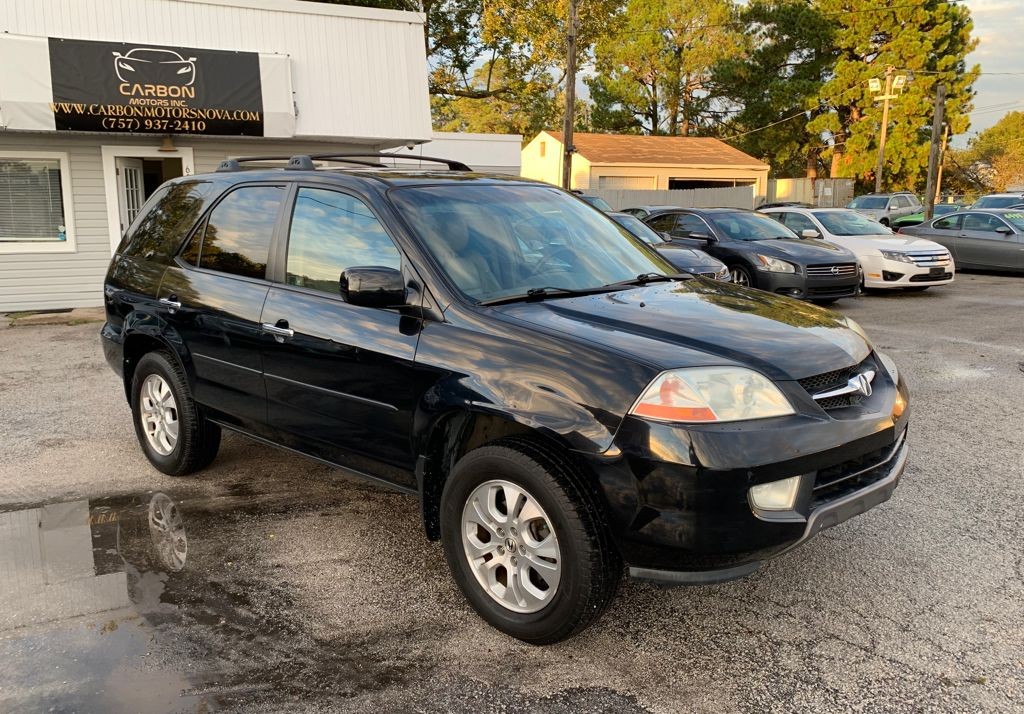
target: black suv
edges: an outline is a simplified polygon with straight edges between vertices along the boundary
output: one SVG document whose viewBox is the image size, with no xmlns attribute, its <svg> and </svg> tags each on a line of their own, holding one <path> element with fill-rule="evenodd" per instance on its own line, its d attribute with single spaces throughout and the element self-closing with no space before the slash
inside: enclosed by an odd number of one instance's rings
<svg viewBox="0 0 1024 714">
<path fill-rule="evenodd" d="M 626 562 L 631 576 L 666 583 L 711 583 L 741 577 L 821 531 L 888 499 L 906 463 L 907 393 L 896 367 L 850 319 L 795 300 L 677 272 L 660 255 L 580 199 L 547 184 L 472 173 L 453 161 L 450 170 L 410 171 L 373 166 L 374 156 L 293 156 L 287 168 L 243 168 L 245 161 L 229 161 L 217 173 L 176 179 L 158 189 L 125 234 L 107 274 L 102 348 L 123 381 L 140 446 L 157 470 L 181 476 L 211 464 L 224 428 L 331 464 L 418 497 L 427 538 L 440 539 L 452 574 L 472 606 L 495 627 L 531 643 L 555 642 L 579 631 L 596 618 L 612 597 Z M 357 168 L 314 168 L 314 161 L 365 163 Z"/>
<path fill-rule="evenodd" d="M 831 304 L 840 298 L 857 295 L 861 281 L 859 265 L 854 254 L 842 247 L 822 240 L 802 239 L 780 223 L 760 213 L 732 208 L 705 208 L 701 209 L 663 209 L 652 213 L 643 219 L 652 228 L 669 236 L 673 243 L 684 247 L 699 248 L 728 265 L 734 283 L 823 304 Z"/>
</svg>

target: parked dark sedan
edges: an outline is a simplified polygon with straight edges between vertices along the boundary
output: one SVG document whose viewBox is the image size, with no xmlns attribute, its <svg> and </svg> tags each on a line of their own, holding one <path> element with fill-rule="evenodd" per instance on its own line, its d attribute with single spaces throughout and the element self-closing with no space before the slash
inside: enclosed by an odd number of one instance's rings
<svg viewBox="0 0 1024 714">
<path fill-rule="evenodd" d="M 730 280 L 730 271 L 723 262 L 696 248 L 686 248 L 674 242 L 668 237 L 658 233 L 634 215 L 614 212 L 608 216 L 632 234 L 650 245 L 680 271 L 720 280 Z"/>
<path fill-rule="evenodd" d="M 822 240 L 802 239 L 780 223 L 762 214 L 733 208 L 667 209 L 652 214 L 643 220 L 655 230 L 669 235 L 674 243 L 703 250 L 726 263 L 730 270 L 732 282 L 822 304 L 828 304 L 840 298 L 856 295 L 860 284 L 860 270 L 855 256 L 845 248 Z"/>
<path fill-rule="evenodd" d="M 440 540 L 451 574 L 473 608 L 498 629 L 534 644 L 555 642 L 581 631 L 607 608 L 625 567 L 636 578 L 676 584 L 712 583 L 742 577 L 821 532 L 890 498 L 908 459 L 908 394 L 899 371 L 850 318 L 776 295 L 680 273 L 657 253 L 570 194 L 544 183 L 472 173 L 455 161 L 448 172 L 365 167 L 367 155 L 291 156 L 286 168 L 242 170 L 248 159 L 229 159 L 217 173 L 178 178 L 156 190 L 123 237 L 105 279 L 106 322 L 99 333 L 107 361 L 120 377 L 140 448 L 154 468 L 175 477 L 199 471 L 215 460 L 223 428 L 318 460 L 413 496 L 427 537 Z M 423 545 L 381 514 L 380 531 L 365 538 L 407 537 L 406 551 L 418 555 Z M 317 170 L 315 162 L 363 161 L 363 168 Z M 401 571 L 402 559 L 385 558 L 371 567 Z"/>
<path fill-rule="evenodd" d="M 901 228 L 900 233 L 923 237 L 934 241 L 949 249 L 958 268 L 1020 272 L 1024 272 L 1024 211 L 1013 209 L 965 209 L 919 225 Z"/>
</svg>

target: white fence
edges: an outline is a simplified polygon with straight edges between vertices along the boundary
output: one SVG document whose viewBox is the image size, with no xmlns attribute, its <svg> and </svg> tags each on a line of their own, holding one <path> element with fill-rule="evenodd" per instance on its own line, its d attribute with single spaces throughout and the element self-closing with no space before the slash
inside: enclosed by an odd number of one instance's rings
<svg viewBox="0 0 1024 714">
<path fill-rule="evenodd" d="M 729 207 L 749 209 L 754 208 L 754 186 L 710 188 L 686 190 L 635 190 L 613 189 L 588 189 L 587 194 L 601 197 L 615 209 L 619 210 L 633 206 L 662 205 L 690 208 L 709 207 Z"/>
</svg>

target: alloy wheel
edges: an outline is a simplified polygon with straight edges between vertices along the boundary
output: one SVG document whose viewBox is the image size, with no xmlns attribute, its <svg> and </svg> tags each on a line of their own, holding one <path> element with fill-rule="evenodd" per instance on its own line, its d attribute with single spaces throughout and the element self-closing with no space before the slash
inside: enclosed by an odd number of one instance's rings
<svg viewBox="0 0 1024 714">
<path fill-rule="evenodd" d="M 749 286 L 750 284 L 747 274 L 742 269 L 736 268 L 730 268 L 730 281 L 736 285 Z"/>
<path fill-rule="evenodd" d="M 184 567 L 187 559 L 188 545 L 185 529 L 179 510 L 171 498 L 164 493 L 156 493 L 150 501 L 148 521 L 152 540 L 158 559 L 163 567 L 171 572 L 180 572 Z"/>
<path fill-rule="evenodd" d="M 148 443 L 152 449 L 162 456 L 168 456 L 173 452 L 178 440 L 179 432 L 178 408 L 171 388 L 162 376 L 154 373 L 147 376 L 141 386 L 139 418 Z"/>
<path fill-rule="evenodd" d="M 531 613 L 539 611 L 551 602 L 558 588 L 562 562 L 559 544 L 550 519 L 535 497 L 520 486 L 505 480 L 490 480 L 480 485 L 471 493 L 464 506 L 462 517 L 462 541 L 466 558 L 479 584 L 490 597 L 507 609 L 519 613 Z"/>
</svg>

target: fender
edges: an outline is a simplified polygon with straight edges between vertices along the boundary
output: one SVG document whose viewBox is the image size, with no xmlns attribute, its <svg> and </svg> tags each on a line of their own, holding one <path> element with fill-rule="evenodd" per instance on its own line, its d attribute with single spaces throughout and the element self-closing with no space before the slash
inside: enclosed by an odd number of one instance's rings
<svg viewBox="0 0 1024 714">
<path fill-rule="evenodd" d="M 191 355 L 182 338 L 173 325 L 154 313 L 143 309 L 135 309 L 124 317 L 121 333 L 123 356 L 123 375 L 126 397 L 130 400 L 131 375 L 138 360 L 146 352 L 151 351 L 155 342 L 174 355 L 178 360 L 187 375 L 190 389 L 194 387 L 195 373 Z M 145 347 L 132 347 L 141 344 Z"/>
</svg>

